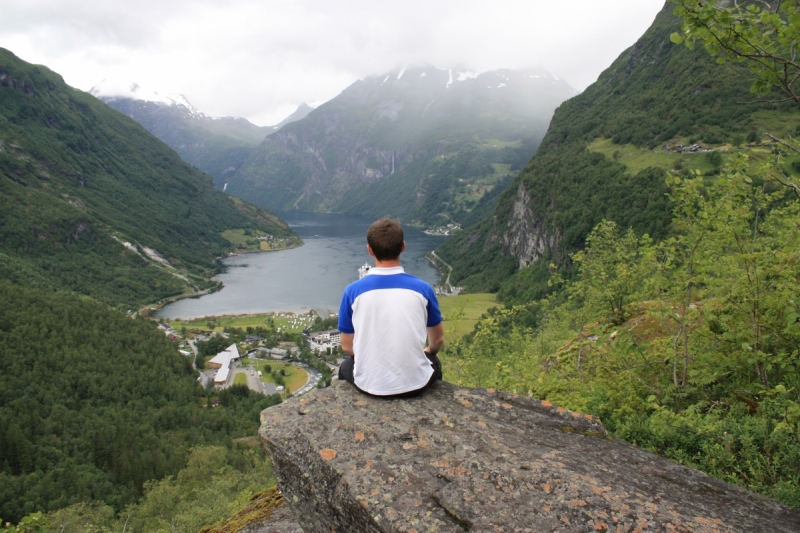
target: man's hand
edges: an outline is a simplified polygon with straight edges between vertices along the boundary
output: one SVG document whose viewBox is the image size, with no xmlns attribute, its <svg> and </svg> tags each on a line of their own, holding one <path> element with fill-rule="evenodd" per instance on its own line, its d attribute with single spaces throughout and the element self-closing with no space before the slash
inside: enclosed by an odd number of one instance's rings
<svg viewBox="0 0 800 533">
<path fill-rule="evenodd" d="M 436 326 L 427 328 L 428 342 L 428 346 L 425 352 L 432 355 L 436 355 L 442 347 L 444 342 L 444 331 L 443 324 L 441 323 Z"/>
<path fill-rule="evenodd" d="M 343 352 L 352 357 L 354 354 L 353 350 L 353 346 L 354 334 L 341 333 L 341 338 L 340 336 L 341 343 L 341 347 Z"/>
</svg>

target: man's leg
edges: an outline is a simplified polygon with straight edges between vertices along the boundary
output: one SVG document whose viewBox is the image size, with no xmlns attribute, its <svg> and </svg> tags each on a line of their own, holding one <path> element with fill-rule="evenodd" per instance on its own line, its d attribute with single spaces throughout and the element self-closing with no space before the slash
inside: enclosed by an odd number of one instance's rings
<svg viewBox="0 0 800 533">
<path fill-rule="evenodd" d="M 346 381 L 354 385 L 354 357 L 349 357 L 343 361 L 339 368 L 338 376 L 340 380 Z"/>
<path fill-rule="evenodd" d="M 442 365 L 438 355 L 432 354 L 425 352 L 425 354 L 429 360 L 434 369 L 434 373 L 431 379 L 431 382 L 438 380 L 442 380 L 443 378 Z"/>
</svg>

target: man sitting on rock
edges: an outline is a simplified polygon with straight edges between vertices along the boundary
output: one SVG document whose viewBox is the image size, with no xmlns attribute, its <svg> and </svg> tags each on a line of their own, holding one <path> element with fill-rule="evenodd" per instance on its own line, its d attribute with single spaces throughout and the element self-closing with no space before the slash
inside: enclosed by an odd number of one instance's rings
<svg viewBox="0 0 800 533">
<path fill-rule="evenodd" d="M 376 396 L 408 397 L 417 395 L 442 378 L 441 363 L 437 355 L 444 342 L 442 319 L 434 289 L 427 282 L 406 273 L 400 265 L 400 254 L 405 250 L 404 233 L 399 223 L 388 219 L 381 219 L 371 225 L 367 233 L 367 250 L 376 263 L 365 277 L 351 284 L 345 289 L 340 306 L 338 327 L 343 351 L 350 356 L 340 367 L 339 378 L 352 384 L 361 391 Z"/>
</svg>

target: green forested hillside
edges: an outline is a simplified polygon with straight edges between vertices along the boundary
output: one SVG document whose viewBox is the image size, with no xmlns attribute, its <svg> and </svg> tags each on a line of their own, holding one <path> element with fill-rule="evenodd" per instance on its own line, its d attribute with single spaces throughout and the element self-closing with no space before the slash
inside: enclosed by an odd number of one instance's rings
<svg viewBox="0 0 800 533">
<path fill-rule="evenodd" d="M 442 354 L 446 379 L 466 386 L 495 387 L 542 399 L 601 418 L 607 429 L 616 436 L 719 478 L 800 507 L 800 368 L 797 351 L 800 344 L 800 233 L 800 201 L 790 188 L 780 184 L 780 171 L 743 158 L 723 168 L 720 176 L 669 179 L 670 198 L 674 204 L 672 236 L 657 244 L 604 220 L 591 231 L 585 250 L 573 256 L 577 271 L 563 293 L 533 303 L 490 313 L 469 337 L 450 344 Z M 551 277 L 558 286 L 564 281 Z"/>
<path fill-rule="evenodd" d="M 233 245 L 220 234 L 227 229 L 251 229 L 297 240 L 284 222 L 266 211 L 233 199 L 213 189 L 210 177 L 198 172 L 132 120 L 85 93 L 69 88 L 60 77 L 46 68 L 25 63 L 10 52 L 0 49 L 0 277 L 24 285 L 79 292 L 112 305 L 131 306 L 210 286 L 208 275 L 217 269 L 215 258 L 229 252 Z"/>
<path fill-rule="evenodd" d="M 562 267 L 570 265 L 569 254 L 581 248 L 591 228 L 604 218 L 659 239 L 669 234 L 671 208 L 664 180 L 667 169 L 688 171 L 697 167 L 710 174 L 735 152 L 746 152 L 757 158 L 769 153 L 772 147 L 760 147 L 763 132 L 793 133 L 800 117 L 794 104 L 748 104 L 756 98 L 750 94 L 751 77 L 746 67 L 733 62 L 720 66 L 702 50 L 690 50 L 670 42 L 670 33 L 680 28 L 679 19 L 672 14 L 673 6 L 668 3 L 643 37 L 619 57 L 585 92 L 565 102 L 556 111 L 547 134 L 535 156 L 501 196 L 493 215 L 444 243 L 436 252 L 454 267 L 452 281 L 474 291 L 498 291 L 504 303 L 522 303 L 546 294 L 547 265 L 552 262 Z M 675 144 L 699 144 L 703 150 L 717 150 L 721 158 L 712 162 L 706 152 L 690 153 L 676 152 Z M 555 244 L 544 249 L 525 243 L 534 243 L 536 234 Z M 521 186 L 530 201 L 523 206 L 520 200 Z"/>
<path fill-rule="evenodd" d="M 102 86 L 93 88 L 91 92 L 107 104 L 135 120 L 151 133 L 171 147 L 186 161 L 195 167 L 211 175 L 217 188 L 222 189 L 227 180 L 251 154 L 269 133 L 275 131 L 270 127 L 259 127 L 242 118 L 227 117 L 221 118 L 213 118 L 185 105 L 146 101 L 120 96 L 105 96 Z"/>
<path fill-rule="evenodd" d="M 281 400 L 236 388 L 220 392 L 221 408 L 201 409 L 199 399 L 206 394 L 199 386 L 189 360 L 178 354 L 175 346 L 148 320 L 130 318 L 99 303 L 69 295 L 17 287 L 0 281 L 0 357 L 4 370 L 0 376 L 0 519 L 14 521 L 32 511 L 49 511 L 83 501 L 101 501 L 118 511 L 139 498 L 147 480 L 159 479 L 184 468 L 190 447 L 202 444 L 220 444 L 230 447 L 231 440 L 256 434 L 261 410 Z"/>
<path fill-rule="evenodd" d="M 603 169 L 612 161 L 637 178 L 646 171 L 662 174 L 659 190 L 666 191 L 670 214 L 667 234 L 646 235 L 647 221 L 616 223 L 608 213 L 574 246 L 583 248 L 567 257 L 574 267 L 565 272 L 543 266 L 543 259 L 560 260 L 570 249 L 548 254 L 513 276 L 499 291 L 508 301 L 528 297 L 524 304 L 489 312 L 468 337 L 448 345 L 442 354 L 447 379 L 468 385 L 495 387 L 525 394 L 597 416 L 613 435 L 726 481 L 800 507 L 800 291 L 800 173 L 797 113 L 780 105 L 788 100 L 800 106 L 795 50 L 800 38 L 800 2 L 726 4 L 689 0 L 671 0 L 686 22 L 671 38 L 674 43 L 703 44 L 698 70 L 709 73 L 709 90 L 722 79 L 741 89 L 741 98 L 748 98 L 750 85 L 765 104 L 733 114 L 731 100 L 713 100 L 695 112 L 702 122 L 666 130 L 667 145 L 653 150 L 653 142 L 662 140 L 646 112 L 637 120 L 611 115 L 630 126 L 622 137 L 619 129 L 587 140 L 580 148 Z M 524 186 L 559 189 L 542 169 L 563 148 L 555 146 L 570 123 L 552 129 L 551 156 L 537 154 L 516 189 L 515 213 L 530 205 Z M 746 83 L 737 83 L 729 68 L 706 65 L 705 51 L 720 64 L 733 60 Z M 665 37 L 665 19 L 677 30 L 669 4 L 655 25 Z M 678 151 L 669 145 L 698 142 L 698 136 L 706 139 L 700 150 Z M 558 221 L 557 201 L 551 200 L 549 217 Z M 559 292 L 533 300 L 547 285 Z M 577 210 L 563 221 L 589 220 Z M 718 85 L 720 96 L 738 97 Z M 663 116 L 680 117 L 680 107 Z M 637 44 L 631 57 L 648 48 Z"/>
</svg>

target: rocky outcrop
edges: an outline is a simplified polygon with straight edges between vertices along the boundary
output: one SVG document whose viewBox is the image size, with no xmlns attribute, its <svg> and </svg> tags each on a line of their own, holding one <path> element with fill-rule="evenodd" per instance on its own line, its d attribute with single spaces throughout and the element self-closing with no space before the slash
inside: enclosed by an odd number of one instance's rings
<svg viewBox="0 0 800 533">
<path fill-rule="evenodd" d="M 468 389 L 441 383 L 418 398 L 398 400 L 367 397 L 343 382 L 264 411 L 260 435 L 272 459 L 280 488 L 304 532 L 457 532 L 470 531 L 541 532 L 633 531 L 666 532 L 799 532 L 800 513 L 774 501 L 714 479 L 627 444 L 608 438 L 599 420 L 545 402 L 493 391 Z"/>
<path fill-rule="evenodd" d="M 508 228 L 503 235 L 504 253 L 513 255 L 519 262 L 519 268 L 524 268 L 549 252 L 556 253 L 560 241 L 560 237 L 557 229 L 550 229 L 542 216 L 534 211 L 531 198 L 520 180 L 518 187 L 516 197 L 512 206 Z"/>
</svg>

